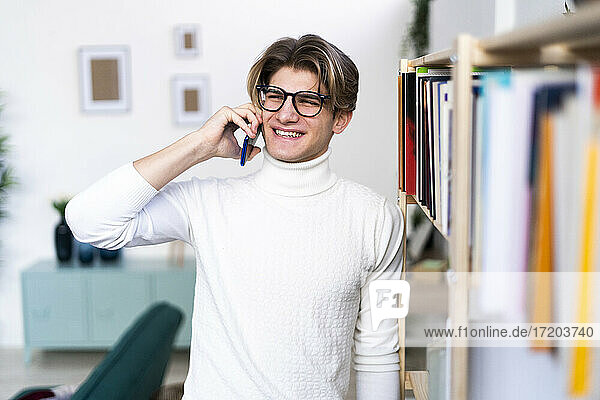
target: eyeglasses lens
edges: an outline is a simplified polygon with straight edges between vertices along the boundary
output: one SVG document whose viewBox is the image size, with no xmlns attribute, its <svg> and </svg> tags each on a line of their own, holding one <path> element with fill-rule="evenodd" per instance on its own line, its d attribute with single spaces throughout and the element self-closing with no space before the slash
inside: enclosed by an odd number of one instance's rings
<svg viewBox="0 0 600 400">
<path fill-rule="evenodd" d="M 321 99 L 317 94 L 309 92 L 298 92 L 295 97 L 295 107 L 297 112 L 301 115 L 308 117 L 317 115 L 321 108 Z M 283 91 L 277 88 L 271 87 L 264 87 L 259 90 L 259 102 L 263 108 L 269 111 L 277 111 L 281 107 L 285 97 L 285 95 Z"/>
</svg>

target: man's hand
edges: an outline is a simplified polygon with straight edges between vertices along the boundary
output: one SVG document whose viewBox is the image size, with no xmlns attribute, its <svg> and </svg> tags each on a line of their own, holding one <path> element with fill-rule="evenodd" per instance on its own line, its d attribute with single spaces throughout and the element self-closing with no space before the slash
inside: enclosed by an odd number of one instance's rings
<svg viewBox="0 0 600 400">
<path fill-rule="evenodd" d="M 193 133 L 199 135 L 205 149 L 210 149 L 210 153 L 212 157 L 216 157 L 240 159 L 241 155 L 241 149 L 233 133 L 241 128 L 247 135 L 253 138 L 257 135 L 258 126 L 262 123 L 262 110 L 258 110 L 252 103 L 247 103 L 234 108 L 224 106 L 213 115 L 206 122 L 199 130 Z M 248 162 L 262 150 L 258 147 L 254 147 L 251 153 L 248 157 Z"/>
</svg>

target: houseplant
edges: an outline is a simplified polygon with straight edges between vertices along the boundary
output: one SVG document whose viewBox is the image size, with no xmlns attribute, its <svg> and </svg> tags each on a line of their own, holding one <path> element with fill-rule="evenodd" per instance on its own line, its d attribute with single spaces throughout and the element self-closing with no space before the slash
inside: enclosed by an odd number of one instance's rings
<svg viewBox="0 0 600 400">
<path fill-rule="evenodd" d="M 429 20 L 430 4 L 431 0 L 412 0 L 413 8 L 412 13 L 413 11 L 412 19 L 404 35 L 402 43 L 401 58 L 413 58 L 421 56 L 427 53 L 429 45 Z"/>
<path fill-rule="evenodd" d="M 18 184 L 18 182 L 14 176 L 12 168 L 6 165 L 6 158 L 9 152 L 8 137 L 7 135 L 2 135 L 2 132 L 0 128 L 0 218 L 6 217 L 7 213 L 5 209 L 5 205 L 7 200 L 8 189 Z M 0 104 L 0 116 L 1 116 L 4 106 L 3 104 Z M 0 99 L 2 96 L 2 92 L 0 92 Z"/>
</svg>

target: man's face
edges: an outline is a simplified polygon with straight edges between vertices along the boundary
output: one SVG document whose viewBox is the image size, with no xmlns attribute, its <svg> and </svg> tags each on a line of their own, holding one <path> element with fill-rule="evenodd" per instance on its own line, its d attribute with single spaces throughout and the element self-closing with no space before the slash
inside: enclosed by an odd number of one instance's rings
<svg viewBox="0 0 600 400">
<path fill-rule="evenodd" d="M 334 133 L 341 133 L 348 124 L 353 112 L 338 112 L 335 119 L 326 99 L 320 114 L 313 117 L 305 117 L 298 114 L 292 103 L 292 99 L 289 95 L 282 107 L 276 112 L 262 110 L 264 138 L 267 150 L 276 159 L 287 162 L 301 162 L 311 160 L 324 154 Z M 291 93 L 304 90 L 309 90 L 324 94 L 323 84 L 320 91 L 317 75 L 309 71 L 297 70 L 286 67 L 283 67 L 272 75 L 269 84 L 277 86 Z M 283 137 L 277 134 L 276 130 L 303 133 L 300 137 L 295 138 L 289 137 Z"/>
</svg>

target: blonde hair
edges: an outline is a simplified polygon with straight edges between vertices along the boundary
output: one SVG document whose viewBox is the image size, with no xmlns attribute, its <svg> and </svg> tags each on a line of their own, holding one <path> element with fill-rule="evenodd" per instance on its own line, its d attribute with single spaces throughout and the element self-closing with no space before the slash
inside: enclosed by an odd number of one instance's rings
<svg viewBox="0 0 600 400">
<path fill-rule="evenodd" d="M 289 67 L 294 69 L 312 72 L 319 77 L 319 90 L 321 94 L 321 84 L 325 87 L 331 99 L 326 100 L 324 107 L 328 107 L 332 112 L 343 111 L 353 111 L 356 107 L 359 74 L 356 66 L 350 58 L 335 46 L 317 35 L 313 34 L 306 34 L 297 39 L 289 37 L 280 38 L 264 51 L 250 69 L 247 79 L 247 91 L 253 103 L 259 105 L 255 86 L 268 84 L 273 74 L 283 67 Z"/>
</svg>

